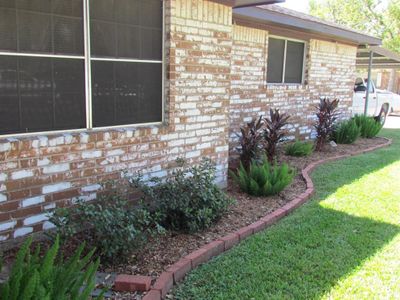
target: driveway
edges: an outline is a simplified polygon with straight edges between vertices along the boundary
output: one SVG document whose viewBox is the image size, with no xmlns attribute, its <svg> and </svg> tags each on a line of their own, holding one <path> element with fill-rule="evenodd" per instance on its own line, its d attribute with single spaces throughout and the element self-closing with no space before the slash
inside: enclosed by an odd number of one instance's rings
<svg viewBox="0 0 400 300">
<path fill-rule="evenodd" d="M 396 114 L 398 115 L 393 115 L 388 117 L 385 123 L 385 124 L 384 128 L 391 129 L 400 129 L 400 114 Z"/>
</svg>

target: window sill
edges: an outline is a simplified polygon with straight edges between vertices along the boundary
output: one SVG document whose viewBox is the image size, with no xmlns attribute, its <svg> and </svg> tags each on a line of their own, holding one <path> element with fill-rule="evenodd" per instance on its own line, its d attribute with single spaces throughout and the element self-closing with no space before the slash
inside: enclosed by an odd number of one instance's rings
<svg viewBox="0 0 400 300">
<path fill-rule="evenodd" d="M 303 83 L 304 84 L 288 83 L 267 83 L 266 86 L 267 89 L 270 90 L 304 90 L 307 88 L 307 84 Z"/>
<path fill-rule="evenodd" d="M 10 144 L 27 141 L 34 142 L 32 141 L 37 141 L 37 143 L 31 143 L 34 149 L 36 144 L 41 147 L 42 145 L 51 146 L 50 140 L 61 139 L 56 144 L 70 144 L 66 141 L 77 139 L 81 143 L 85 143 L 81 141 L 89 138 L 89 136 L 100 133 L 119 133 L 126 134 L 127 137 L 134 137 L 136 131 L 151 130 L 158 130 L 168 126 L 167 122 L 155 122 L 157 123 L 138 124 L 96 128 L 90 129 L 78 129 L 54 131 L 45 132 L 25 133 L 14 134 L 0 135 L 0 150 L 2 145 L 10 143 Z M 62 138 L 65 142 L 60 142 Z"/>
</svg>

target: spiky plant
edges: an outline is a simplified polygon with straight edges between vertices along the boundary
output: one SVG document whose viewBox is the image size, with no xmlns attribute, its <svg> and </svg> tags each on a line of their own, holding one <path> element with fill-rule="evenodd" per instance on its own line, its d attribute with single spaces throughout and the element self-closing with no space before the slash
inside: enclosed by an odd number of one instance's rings
<svg viewBox="0 0 400 300">
<path fill-rule="evenodd" d="M 40 247 L 38 246 L 33 254 L 31 254 L 30 247 L 32 243 L 32 238 L 28 238 L 20 249 L 18 253 L 9 278 L 6 282 L 0 285 L 0 299 L 17 300 L 17 299 L 26 300 L 87 300 L 95 287 L 95 277 L 99 264 L 99 259 L 95 262 L 91 262 L 94 253 L 94 249 L 82 258 L 82 253 L 85 247 L 84 242 L 69 260 L 65 261 L 61 260 L 57 263 L 57 257 L 59 249 L 59 238 L 57 237 L 53 245 L 42 259 L 40 256 Z M 103 299 L 101 295 L 98 299 Z"/>
<path fill-rule="evenodd" d="M 353 143 L 359 138 L 360 134 L 360 129 L 357 125 L 355 121 L 352 118 L 351 120 L 347 120 L 340 123 L 336 126 L 334 131 L 333 134 L 333 139 L 336 143 L 341 144 L 351 144 Z"/>
<path fill-rule="evenodd" d="M 268 160 L 272 163 L 274 160 L 278 143 L 282 141 L 287 134 L 287 132 L 284 128 L 287 124 L 290 117 L 288 114 L 284 113 L 281 114 L 278 109 L 274 110 L 270 109 L 269 117 L 264 118 L 265 126 L 264 132 L 265 146 L 265 150 Z"/>
<path fill-rule="evenodd" d="M 296 141 L 293 143 L 288 144 L 285 149 L 285 154 L 291 156 L 299 157 L 304 156 L 309 156 L 313 151 L 314 147 L 313 143 L 307 142 Z"/>
<path fill-rule="evenodd" d="M 247 171 L 241 163 L 236 173 L 231 171 L 231 175 L 238 184 L 242 191 L 255 196 L 268 196 L 277 194 L 292 182 L 295 174 L 294 170 L 292 169 L 286 164 L 279 165 L 275 164 L 270 164 L 265 156 L 261 162 L 253 161 L 250 165 L 249 171 L 248 169 Z"/>
<path fill-rule="evenodd" d="M 240 128 L 241 136 L 240 134 L 239 139 L 240 147 L 237 148 L 240 154 L 240 160 L 246 169 L 248 169 L 252 160 L 257 158 L 260 153 L 262 140 L 263 138 L 262 133 L 262 129 L 264 125 L 262 118 L 260 115 L 259 119 L 255 118 L 244 126 Z"/>
<path fill-rule="evenodd" d="M 366 138 L 372 138 L 376 136 L 380 131 L 383 127 L 381 123 L 377 121 L 372 117 L 367 116 L 363 115 L 357 115 L 353 118 L 357 125 L 360 129 L 361 133 L 361 137 Z"/>
<path fill-rule="evenodd" d="M 316 151 L 321 151 L 330 138 L 334 130 L 334 126 L 337 119 L 338 115 L 337 109 L 339 104 L 339 100 L 337 99 L 331 100 L 327 98 L 322 98 L 319 104 L 316 108 L 316 112 L 317 120 L 314 126 L 317 134 L 316 139 L 315 147 Z"/>
</svg>

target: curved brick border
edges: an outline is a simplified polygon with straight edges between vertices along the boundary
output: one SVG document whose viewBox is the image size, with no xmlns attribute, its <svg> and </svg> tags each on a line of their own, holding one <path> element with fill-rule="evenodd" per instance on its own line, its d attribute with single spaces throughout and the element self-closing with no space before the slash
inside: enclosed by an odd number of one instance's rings
<svg viewBox="0 0 400 300">
<path fill-rule="evenodd" d="M 175 284 L 184 278 L 184 276 L 199 265 L 208 261 L 212 258 L 230 249 L 241 241 L 275 223 L 309 200 L 314 192 L 314 185 L 309 174 L 318 166 L 324 163 L 341 159 L 373 151 L 382 148 L 392 145 L 392 139 L 383 138 L 387 141 L 384 144 L 375 146 L 364 150 L 353 152 L 349 154 L 335 156 L 330 158 L 320 160 L 310 164 L 302 170 L 302 176 L 306 183 L 306 191 L 301 194 L 296 198 L 280 208 L 269 214 L 252 224 L 238 230 L 206 245 L 183 258 L 171 266 L 164 272 L 159 277 L 149 291 L 143 298 L 143 300 L 162 300 Z M 139 276 L 127 276 L 131 278 L 131 285 L 135 286 L 135 279 Z M 127 280 L 126 275 L 119 275 L 121 279 Z M 119 281 L 117 277 L 116 286 Z M 142 276 L 140 279 L 143 280 Z"/>
</svg>

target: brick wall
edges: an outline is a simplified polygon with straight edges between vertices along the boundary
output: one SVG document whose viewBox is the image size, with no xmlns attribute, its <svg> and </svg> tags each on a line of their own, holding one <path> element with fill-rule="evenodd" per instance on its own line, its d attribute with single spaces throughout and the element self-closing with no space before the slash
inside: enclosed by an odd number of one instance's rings
<svg viewBox="0 0 400 300">
<path fill-rule="evenodd" d="M 254 29 L 232 24 L 232 8 L 205 0 L 166 0 L 166 54 L 165 111 L 166 125 L 80 132 L 57 135 L 46 135 L 0 139 L 0 241 L 7 241 L 51 228 L 51 224 L 47 220 L 46 213 L 57 207 L 71 204 L 71 200 L 81 197 L 87 200 L 95 199 L 101 183 L 106 180 L 120 178 L 122 171 L 134 172 L 139 171 L 152 176 L 167 176 L 174 167 L 176 158 L 184 157 L 192 164 L 207 156 L 217 163 L 218 184 L 226 185 L 229 151 L 235 144 L 235 134 L 243 123 L 258 115 L 263 115 L 271 108 L 278 108 L 291 114 L 293 125 L 290 129 L 293 136 L 310 137 L 313 108 L 320 96 L 340 97 L 343 110 L 351 103 L 351 89 L 354 79 L 356 47 L 314 40 L 308 44 L 307 57 L 307 84 L 290 86 L 284 85 L 265 86 L 268 34 L 266 30 Z"/>
<path fill-rule="evenodd" d="M 230 53 L 232 45 L 231 30 L 232 11 L 228 7 L 206 1 L 178 0 L 168 0 L 166 4 L 167 60 L 166 103 L 166 113 L 167 125 L 159 126 L 103 131 L 6 139 L 0 139 L 0 241 L 21 237 L 33 232 L 38 232 L 51 227 L 50 223 L 46 221 L 46 212 L 56 207 L 70 204 L 75 197 L 83 197 L 88 200 L 96 198 L 96 193 L 100 187 L 99 183 L 110 178 L 120 178 L 122 170 L 139 171 L 153 175 L 166 176 L 173 166 L 176 158 L 183 157 L 193 164 L 205 156 L 209 157 L 217 163 L 219 184 L 226 184 L 228 156 L 228 134 Z"/>
<path fill-rule="evenodd" d="M 233 30 L 231 106 L 230 113 L 230 135 L 231 153 L 237 144 L 237 133 L 242 125 L 257 116 L 267 114 L 270 108 L 277 108 L 291 115 L 289 130 L 292 137 L 307 139 L 311 137 L 314 119 L 314 107 L 319 103 L 319 97 L 340 98 L 340 106 L 344 115 L 349 115 L 347 108 L 351 106 L 353 85 L 355 78 L 355 61 L 357 48 L 354 46 L 311 39 L 306 45 L 306 67 L 305 74 L 306 84 L 302 85 L 266 85 L 266 77 L 268 40 L 269 32 L 266 30 L 246 27 L 241 25 L 234 25 Z"/>
</svg>

